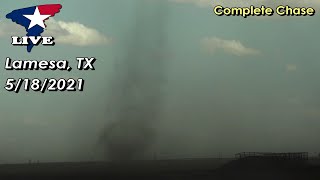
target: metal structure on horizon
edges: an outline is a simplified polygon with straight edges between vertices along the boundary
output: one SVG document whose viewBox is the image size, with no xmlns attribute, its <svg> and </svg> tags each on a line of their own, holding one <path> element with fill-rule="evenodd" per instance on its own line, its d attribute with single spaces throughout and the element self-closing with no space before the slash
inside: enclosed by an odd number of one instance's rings
<svg viewBox="0 0 320 180">
<path fill-rule="evenodd" d="M 284 160 L 308 160 L 308 152 L 303 152 L 285 153 L 279 153 L 261 152 L 240 152 L 242 153 L 238 153 L 235 155 L 236 159 L 267 159 Z"/>
</svg>

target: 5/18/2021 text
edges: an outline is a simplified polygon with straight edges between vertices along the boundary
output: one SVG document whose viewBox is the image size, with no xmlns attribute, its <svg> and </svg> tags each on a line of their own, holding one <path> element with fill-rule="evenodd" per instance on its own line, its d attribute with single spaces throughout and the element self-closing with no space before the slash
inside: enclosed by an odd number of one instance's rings
<svg viewBox="0 0 320 180">
<path fill-rule="evenodd" d="M 73 78 L 67 79 L 62 79 L 64 78 L 58 79 L 50 78 L 46 78 L 43 80 L 41 80 L 37 78 L 33 79 L 25 78 L 20 78 L 16 79 L 12 78 L 8 78 L 6 82 L 6 84 L 4 88 L 8 91 L 11 92 L 19 93 L 21 89 L 22 90 L 27 91 L 32 91 L 44 93 L 47 91 L 52 91 L 56 92 L 58 91 L 62 92 L 69 91 L 83 91 L 84 87 L 84 79 L 71 79 Z"/>
</svg>

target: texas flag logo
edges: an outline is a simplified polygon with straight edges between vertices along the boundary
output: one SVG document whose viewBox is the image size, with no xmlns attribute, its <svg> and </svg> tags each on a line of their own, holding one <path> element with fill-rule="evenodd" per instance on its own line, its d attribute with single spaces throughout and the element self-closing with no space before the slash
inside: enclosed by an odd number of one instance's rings
<svg viewBox="0 0 320 180">
<path fill-rule="evenodd" d="M 14 22 L 24 27 L 27 32 L 26 36 L 22 37 L 12 36 L 12 45 L 27 46 L 27 52 L 31 52 L 32 48 L 42 43 L 42 45 L 49 45 L 54 46 L 54 37 L 42 37 L 41 34 L 45 31 L 46 27 L 45 21 L 59 13 L 63 5 L 57 4 L 48 4 L 36 6 L 20 9 L 15 10 L 10 13 L 6 15 L 6 18 L 10 19 Z"/>
</svg>

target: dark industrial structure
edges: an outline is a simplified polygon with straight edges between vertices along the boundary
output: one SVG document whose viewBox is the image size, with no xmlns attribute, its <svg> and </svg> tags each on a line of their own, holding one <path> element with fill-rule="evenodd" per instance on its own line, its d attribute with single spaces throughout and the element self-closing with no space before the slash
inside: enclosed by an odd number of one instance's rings
<svg viewBox="0 0 320 180">
<path fill-rule="evenodd" d="M 283 160 L 308 160 L 308 153 L 306 152 L 285 153 L 275 153 L 253 152 L 243 152 L 235 154 L 236 158 L 237 159 L 266 159 Z"/>
</svg>

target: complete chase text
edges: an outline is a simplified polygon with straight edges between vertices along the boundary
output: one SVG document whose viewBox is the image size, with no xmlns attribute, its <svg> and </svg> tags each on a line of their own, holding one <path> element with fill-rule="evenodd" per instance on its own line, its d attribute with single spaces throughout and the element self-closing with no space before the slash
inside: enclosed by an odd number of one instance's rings
<svg viewBox="0 0 320 180">
<path fill-rule="evenodd" d="M 310 7 L 291 7 L 287 5 L 286 6 L 282 5 L 279 6 L 274 9 L 270 7 L 263 6 L 259 7 L 252 6 L 248 7 L 225 7 L 218 5 L 219 6 L 215 6 L 213 10 L 216 15 L 221 16 L 241 16 L 245 18 L 249 16 L 270 16 L 274 15 L 275 11 L 279 16 L 313 16 L 315 13 L 315 9 L 314 9 Z"/>
</svg>

